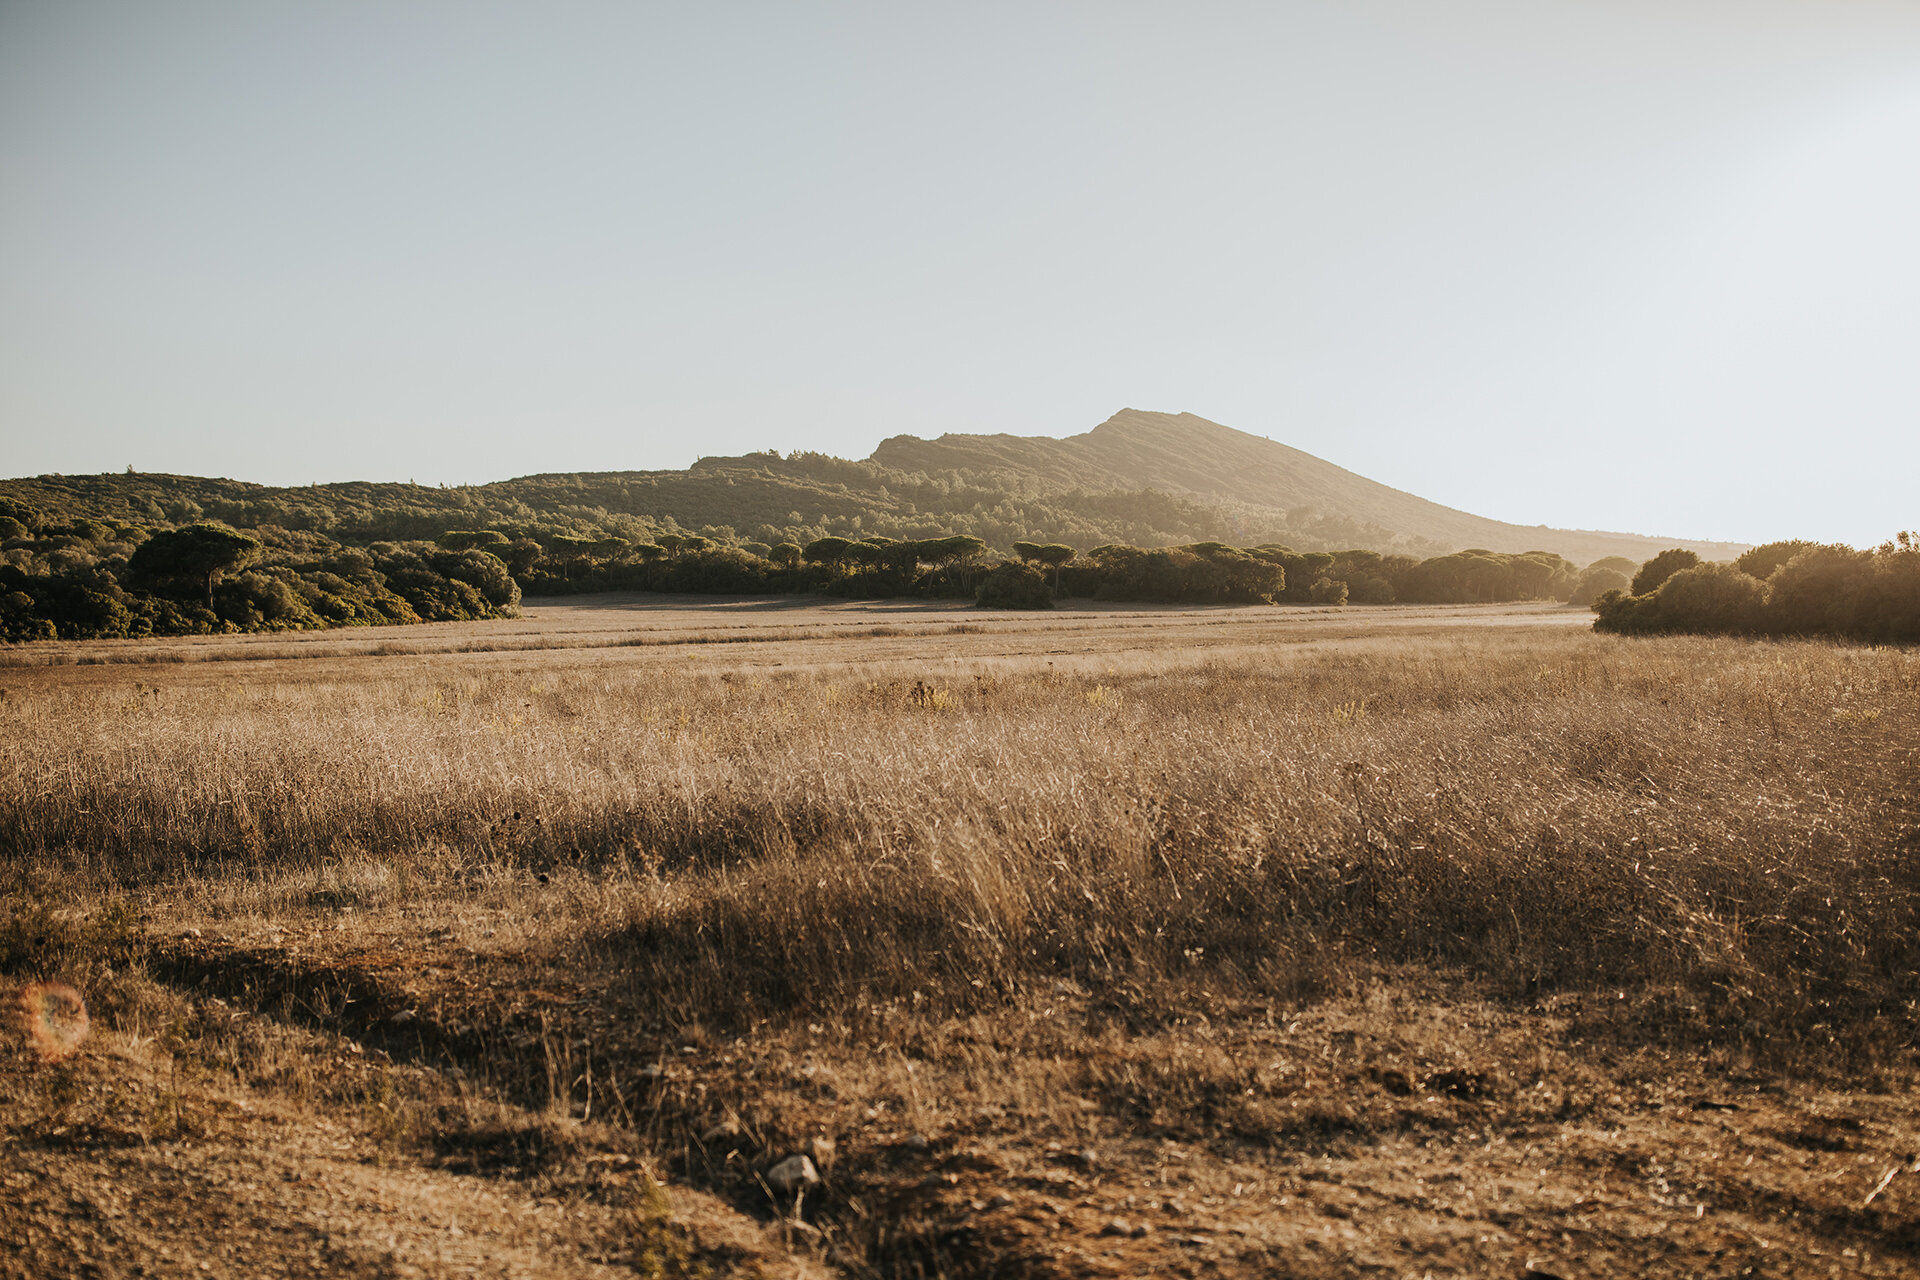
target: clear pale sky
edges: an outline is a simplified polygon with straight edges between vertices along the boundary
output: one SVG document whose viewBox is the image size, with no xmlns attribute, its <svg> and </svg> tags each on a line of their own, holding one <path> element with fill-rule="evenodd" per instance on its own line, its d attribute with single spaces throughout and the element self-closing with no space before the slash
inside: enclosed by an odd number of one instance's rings
<svg viewBox="0 0 1920 1280">
<path fill-rule="evenodd" d="M 1802 535 L 1869 545 L 1920 518 L 1920 4 L 1850 0 L 1407 0 L 1228 4 L 428 3 L 0 2 L 0 475 L 142 469 L 291 483 L 359 478 L 468 483 L 542 471 L 682 467 L 703 454 L 807 448 L 860 458 L 890 434 L 1083 432 L 1123 406 L 1194 413 L 1285 442 L 1431 499 L 1509 521 L 1749 540 Z"/>
</svg>

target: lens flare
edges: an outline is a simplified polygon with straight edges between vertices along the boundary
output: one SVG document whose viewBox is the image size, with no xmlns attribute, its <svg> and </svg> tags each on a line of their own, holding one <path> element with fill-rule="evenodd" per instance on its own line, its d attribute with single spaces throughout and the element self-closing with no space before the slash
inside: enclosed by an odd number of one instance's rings
<svg viewBox="0 0 1920 1280">
<path fill-rule="evenodd" d="M 44 1062 L 58 1061 L 75 1052 L 91 1030 L 85 1002 L 78 992 L 63 983 L 31 983 L 20 992 L 19 1004 L 24 1020 L 26 1037 Z"/>
</svg>

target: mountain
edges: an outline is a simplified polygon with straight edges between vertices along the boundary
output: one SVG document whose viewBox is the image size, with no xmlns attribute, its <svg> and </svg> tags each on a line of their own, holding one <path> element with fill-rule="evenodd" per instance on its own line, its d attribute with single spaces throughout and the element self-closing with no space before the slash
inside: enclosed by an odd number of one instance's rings
<svg viewBox="0 0 1920 1280">
<path fill-rule="evenodd" d="M 275 488 L 225 479 L 135 473 L 0 480 L 0 518 L 11 503 L 44 525 L 79 519 L 157 526 L 214 518 L 239 527 L 313 532 L 349 544 L 434 538 L 451 529 L 492 529 L 544 539 L 551 535 L 648 541 L 662 531 L 689 531 L 729 544 L 807 543 L 822 536 L 924 538 L 954 533 L 974 535 L 1003 551 L 1019 540 L 1068 543 L 1084 551 L 1107 542 L 1148 547 L 1209 541 L 1246 545 L 1284 544 L 1298 551 L 1374 550 L 1423 557 L 1474 547 L 1497 551 L 1546 550 L 1582 564 L 1613 554 L 1640 561 L 1669 546 L 1687 546 L 1709 559 L 1727 559 L 1744 549 L 1740 544 L 1510 525 L 1451 509 L 1374 482 L 1301 451 L 1188 414 L 1153 413 L 1127 409 L 1087 433 L 1060 439 L 995 435 L 895 436 L 863 462 L 804 452 L 702 458 L 689 469 L 534 475 L 480 485 L 445 487 L 365 482 Z"/>
<path fill-rule="evenodd" d="M 898 435 L 882 442 L 870 460 L 890 470 L 960 477 L 978 484 L 1000 477 L 1039 477 L 1050 487 L 1085 491 L 1154 489 L 1189 498 L 1231 502 L 1295 527 L 1328 517 L 1371 528 L 1371 537 L 1354 544 L 1377 550 L 1451 551 L 1472 547 L 1508 552 L 1547 549 L 1582 564 L 1613 554 L 1641 560 L 1666 547 L 1687 546 L 1710 560 L 1732 558 L 1747 544 L 1508 524 L 1450 508 L 1370 480 L 1303 451 L 1187 413 L 1174 414 L 1124 409 L 1090 431 L 1061 439 L 999 435 L 945 435 L 933 440 Z"/>
</svg>

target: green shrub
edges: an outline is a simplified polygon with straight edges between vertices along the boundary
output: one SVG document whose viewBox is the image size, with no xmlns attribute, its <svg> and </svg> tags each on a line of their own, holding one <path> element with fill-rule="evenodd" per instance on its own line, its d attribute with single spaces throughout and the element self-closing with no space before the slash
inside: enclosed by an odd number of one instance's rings
<svg viewBox="0 0 1920 1280">
<path fill-rule="evenodd" d="M 1048 609 L 1054 607 L 1051 587 L 1046 576 L 1030 564 L 1018 561 L 1009 561 L 998 566 L 988 573 L 979 588 L 978 603 L 984 607 L 1028 609 Z"/>
</svg>

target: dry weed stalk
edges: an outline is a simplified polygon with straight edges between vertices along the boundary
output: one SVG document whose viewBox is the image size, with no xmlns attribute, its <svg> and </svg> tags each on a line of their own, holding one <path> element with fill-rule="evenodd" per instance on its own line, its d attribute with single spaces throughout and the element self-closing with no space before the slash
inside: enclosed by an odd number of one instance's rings
<svg viewBox="0 0 1920 1280">
<path fill-rule="evenodd" d="M 625 968 L 634 993 L 666 1019 L 736 1025 L 798 1011 L 852 1015 L 897 1000 L 963 1012 L 1067 976 L 1145 1007 L 1197 990 L 1306 996 L 1375 961 L 1459 965 L 1521 993 L 1564 987 L 1670 989 L 1661 1034 L 1847 1047 L 1909 1040 L 1920 967 L 1920 818 L 1910 780 L 1920 720 L 1920 654 L 1816 645 L 1513 634 L 1322 652 L 1198 654 L 1146 649 L 1082 672 L 980 655 L 927 678 L 918 668 L 698 669 L 614 653 L 531 655 L 512 668 L 317 660 L 260 682 L 187 671 L 156 697 L 113 683 L 28 683 L 0 706 L 11 750 L 0 764 L 0 854 L 29 878 L 54 867 L 104 888 L 196 881 L 229 910 L 345 910 L 403 900 L 440 909 L 560 864 L 597 868 L 593 891 L 566 904 L 568 947 Z"/>
</svg>

